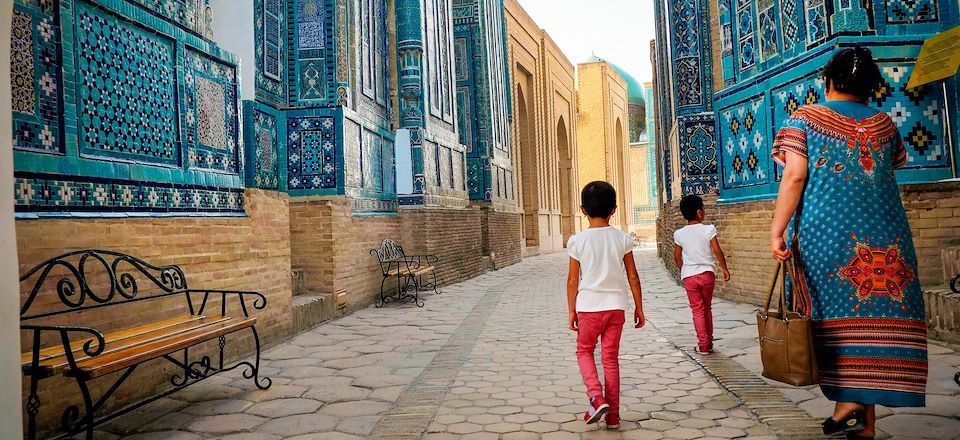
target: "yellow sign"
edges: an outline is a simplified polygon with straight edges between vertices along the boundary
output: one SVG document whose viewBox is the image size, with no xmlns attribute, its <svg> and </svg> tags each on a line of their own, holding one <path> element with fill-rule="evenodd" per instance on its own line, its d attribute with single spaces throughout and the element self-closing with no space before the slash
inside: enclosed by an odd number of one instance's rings
<svg viewBox="0 0 960 440">
<path fill-rule="evenodd" d="M 955 74 L 960 66 L 960 25 L 927 39 L 923 45 L 907 87 L 911 88 L 916 87 L 949 77 Z"/>
</svg>

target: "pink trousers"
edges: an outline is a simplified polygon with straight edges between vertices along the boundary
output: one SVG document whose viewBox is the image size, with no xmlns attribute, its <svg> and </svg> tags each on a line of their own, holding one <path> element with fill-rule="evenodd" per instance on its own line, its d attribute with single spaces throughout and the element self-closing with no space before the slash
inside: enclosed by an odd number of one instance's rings
<svg viewBox="0 0 960 440">
<path fill-rule="evenodd" d="M 712 299 L 715 283 L 715 274 L 712 272 L 705 272 L 683 279 L 683 284 L 686 290 L 693 317 L 693 321 L 698 340 L 699 348 L 704 351 L 713 349 L 713 332 Z"/>
<path fill-rule="evenodd" d="M 576 353 L 579 366 L 584 383 L 587 389 L 588 398 L 602 395 L 610 406 L 610 413 L 619 414 L 620 377 L 618 357 L 620 341 L 625 321 L 625 313 L 622 309 L 598 312 L 581 312 L 577 314 L 578 320 L 577 348 Z M 601 341 L 601 361 L 604 373 L 604 385 L 601 389 L 594 352 L 599 337 Z"/>
</svg>

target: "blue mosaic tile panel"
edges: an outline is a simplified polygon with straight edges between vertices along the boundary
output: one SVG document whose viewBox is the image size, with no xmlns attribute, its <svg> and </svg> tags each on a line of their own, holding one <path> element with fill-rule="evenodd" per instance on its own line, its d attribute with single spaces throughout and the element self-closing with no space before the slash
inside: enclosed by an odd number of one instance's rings
<svg viewBox="0 0 960 440">
<path fill-rule="evenodd" d="M 92 177 L 76 177 L 16 172 L 14 188 L 17 212 L 111 212 L 176 213 L 207 212 L 243 212 L 244 200 L 242 189 L 209 187 Z"/>
<path fill-rule="evenodd" d="M 754 16 L 755 18 L 754 6 L 751 0 L 736 0 L 737 7 L 736 11 L 738 40 L 739 68 L 742 71 L 752 68 L 756 63 L 756 47 L 754 25 Z"/>
<path fill-rule="evenodd" d="M 780 39 L 779 30 L 776 19 L 777 11 L 775 0 L 757 0 L 759 45 L 761 61 L 768 61 L 775 58 L 780 52 L 779 41 Z"/>
<path fill-rule="evenodd" d="M 886 80 L 885 85 L 873 96 L 873 104 L 889 114 L 897 126 L 906 147 L 908 156 L 907 163 L 902 169 L 910 169 L 950 167 L 948 140 L 949 134 L 944 109 L 942 84 L 934 83 L 911 89 L 906 87 L 913 68 L 912 64 L 892 63 L 880 63 L 881 72 Z"/>
<path fill-rule="evenodd" d="M 772 119 L 773 129 L 769 134 L 775 133 L 782 123 L 794 113 L 801 106 L 819 103 L 825 99 L 824 90 L 824 82 L 816 72 L 796 81 L 771 90 Z M 782 175 L 782 166 L 773 163 L 775 181 L 780 182 Z"/>
<path fill-rule="evenodd" d="M 937 0 L 884 0 L 884 4 L 886 9 L 887 23 L 892 24 L 910 24 L 935 22 L 939 21 L 939 8 Z"/>
<path fill-rule="evenodd" d="M 290 190 L 317 189 L 337 189 L 336 126 L 335 119 L 331 117 L 300 117 L 287 119 L 287 170 L 288 178 L 287 185 Z"/>
<path fill-rule="evenodd" d="M 718 13 L 720 28 L 720 36 L 721 62 L 725 85 L 732 85 L 736 83 L 736 74 L 734 64 L 734 59 L 733 12 L 731 9 L 731 4 L 732 0 L 718 0 Z"/>
<path fill-rule="evenodd" d="M 362 154 L 363 186 L 366 190 L 383 191 L 382 145 L 380 137 L 372 133 L 367 132 L 367 136 L 363 145 Z"/>
<path fill-rule="evenodd" d="M 687 107 L 691 110 L 709 107 L 709 97 L 706 96 L 710 88 L 709 79 L 701 73 L 710 71 L 708 64 L 703 55 L 704 50 L 709 43 L 709 34 L 702 29 L 708 28 L 708 24 L 704 24 L 704 13 L 702 9 L 704 5 L 700 0 L 678 0 L 673 4 L 672 23 L 674 48 L 673 49 L 676 97 L 678 109 Z"/>
<path fill-rule="evenodd" d="M 184 94 L 183 125 L 185 129 L 186 144 L 190 146 L 188 157 L 188 162 L 191 168 L 195 168 L 234 173 L 238 172 L 238 128 L 236 72 L 234 68 L 188 48 L 185 52 Z"/>
<path fill-rule="evenodd" d="M 83 154 L 95 156 L 142 161 L 150 163 L 176 165 L 180 163 L 180 151 L 178 143 L 176 100 L 175 46 L 174 42 L 90 5 L 80 2 L 77 6 L 76 39 L 77 76 L 80 149 Z"/>
<path fill-rule="evenodd" d="M 770 150 L 771 142 L 767 117 L 769 107 L 765 95 L 757 97 L 719 111 L 720 142 L 722 146 L 721 157 L 721 185 L 723 189 L 740 188 L 770 183 Z"/>
<path fill-rule="evenodd" d="M 942 89 L 935 85 L 928 85 L 913 89 L 906 88 L 912 68 L 911 63 L 880 62 L 880 68 L 886 82 L 873 98 L 871 103 L 875 108 L 887 112 L 896 124 L 906 147 L 908 156 L 907 164 L 903 169 L 922 169 L 950 167 L 950 160 L 947 141 L 948 137 L 942 97 Z M 824 82 L 815 73 L 771 91 L 774 103 L 773 116 L 776 127 L 802 105 L 817 103 L 824 100 Z"/>
<path fill-rule="evenodd" d="M 286 0 L 254 0 L 254 28 L 256 43 L 254 47 L 256 100 L 268 103 L 277 108 L 285 104 L 286 100 L 284 91 L 286 62 Z"/>
<path fill-rule="evenodd" d="M 706 194 L 715 192 L 718 187 L 718 156 L 716 130 L 713 113 L 688 116 L 678 118 L 679 140 L 681 159 L 681 188 L 684 195 L 695 194 Z"/>
<path fill-rule="evenodd" d="M 362 171 L 362 150 L 364 142 L 368 141 L 363 129 L 359 124 L 351 120 L 345 120 L 343 131 L 343 146 L 344 186 L 353 188 L 357 188 L 361 187 L 363 179 Z"/>
<path fill-rule="evenodd" d="M 804 47 L 804 31 L 800 23 L 800 17 L 802 17 L 802 11 L 799 7 L 799 3 L 803 0 L 780 0 L 780 9 L 781 31 L 784 49 L 786 51 L 790 51 L 795 48 L 800 48 Z"/>
<path fill-rule="evenodd" d="M 396 192 L 395 146 L 389 139 L 382 139 L 382 159 L 380 162 L 380 166 L 383 179 L 382 188 L 385 193 L 395 194 Z"/>
<path fill-rule="evenodd" d="M 296 95 L 300 101 L 321 101 L 327 99 L 327 87 L 328 79 L 326 57 L 326 20 L 325 5 L 323 0 L 296 0 L 296 36 L 298 67 L 297 72 Z"/>
<path fill-rule="evenodd" d="M 804 0 L 805 4 L 805 14 L 804 14 L 806 25 L 806 40 L 808 45 L 812 45 L 824 41 L 828 34 L 828 22 L 826 6 L 826 0 Z"/>
<path fill-rule="evenodd" d="M 64 153 L 64 147 L 59 99 L 61 87 L 60 60 L 57 46 L 60 36 L 60 28 L 49 5 L 42 9 L 32 5 L 16 3 L 13 11 L 11 39 L 11 67 L 10 78 L 12 97 L 14 149 L 50 153 Z"/>
<path fill-rule="evenodd" d="M 278 125 L 277 118 L 259 110 L 254 110 L 253 119 L 253 141 L 255 145 L 254 156 L 254 185 L 259 188 L 270 189 L 278 189 L 279 178 L 278 157 Z"/>
<path fill-rule="evenodd" d="M 208 27 L 206 10 L 209 0 L 131 0 L 142 5 L 154 12 L 202 36 L 206 36 Z"/>
</svg>

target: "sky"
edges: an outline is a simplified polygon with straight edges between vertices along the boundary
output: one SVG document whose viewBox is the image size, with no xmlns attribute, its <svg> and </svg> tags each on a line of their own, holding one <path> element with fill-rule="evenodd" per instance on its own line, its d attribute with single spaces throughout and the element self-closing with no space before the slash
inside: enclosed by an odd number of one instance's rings
<svg viewBox="0 0 960 440">
<path fill-rule="evenodd" d="M 535 22 L 549 33 L 573 64 L 586 60 L 593 54 L 617 65 L 627 71 L 641 82 L 652 81 L 652 70 L 649 55 L 649 41 L 655 38 L 653 0 L 518 0 Z"/>
</svg>

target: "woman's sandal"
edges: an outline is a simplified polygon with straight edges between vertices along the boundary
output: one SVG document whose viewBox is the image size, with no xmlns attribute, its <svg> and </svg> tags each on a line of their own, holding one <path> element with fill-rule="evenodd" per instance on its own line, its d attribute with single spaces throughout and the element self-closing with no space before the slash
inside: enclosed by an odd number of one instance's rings
<svg viewBox="0 0 960 440">
<path fill-rule="evenodd" d="M 849 440 L 874 440 L 876 436 L 864 436 L 860 435 L 853 431 L 850 431 L 846 433 L 846 438 Z"/>
<path fill-rule="evenodd" d="M 865 428 L 864 421 L 864 414 L 860 411 L 855 411 L 840 421 L 836 421 L 831 417 L 826 418 L 822 424 L 824 435 L 832 435 L 863 430 Z"/>
</svg>

